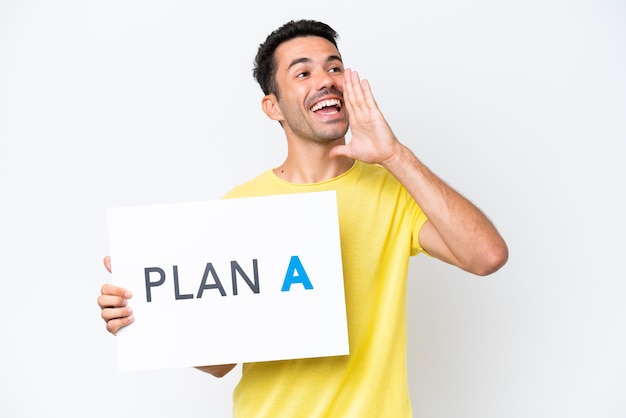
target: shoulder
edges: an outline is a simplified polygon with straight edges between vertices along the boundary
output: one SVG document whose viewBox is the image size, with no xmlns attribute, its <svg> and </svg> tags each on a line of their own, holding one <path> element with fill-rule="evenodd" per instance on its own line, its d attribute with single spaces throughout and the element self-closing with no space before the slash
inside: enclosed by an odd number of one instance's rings
<svg viewBox="0 0 626 418">
<path fill-rule="evenodd" d="M 355 179 L 358 182 L 378 189 L 391 190 L 397 192 L 403 189 L 402 185 L 400 183 L 388 170 L 381 166 L 376 164 L 370 164 L 357 161 L 355 167 L 356 174 Z"/>
<path fill-rule="evenodd" d="M 259 196 L 269 194 L 273 184 L 273 177 L 272 170 L 267 170 L 259 175 L 233 188 L 222 197 L 226 199 L 232 198 Z"/>
</svg>

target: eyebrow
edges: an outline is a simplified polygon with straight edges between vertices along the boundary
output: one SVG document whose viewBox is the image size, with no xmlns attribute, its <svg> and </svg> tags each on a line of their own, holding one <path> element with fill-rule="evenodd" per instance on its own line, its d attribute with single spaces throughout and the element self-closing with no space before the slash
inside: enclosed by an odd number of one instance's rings
<svg viewBox="0 0 626 418">
<path fill-rule="evenodd" d="M 295 65 L 300 64 L 304 64 L 312 62 L 311 58 L 303 57 L 302 58 L 298 58 L 292 61 L 287 68 L 288 70 Z M 336 61 L 343 62 L 340 56 L 336 55 L 332 55 L 327 58 L 326 63 L 333 62 L 331 61 Z"/>
</svg>

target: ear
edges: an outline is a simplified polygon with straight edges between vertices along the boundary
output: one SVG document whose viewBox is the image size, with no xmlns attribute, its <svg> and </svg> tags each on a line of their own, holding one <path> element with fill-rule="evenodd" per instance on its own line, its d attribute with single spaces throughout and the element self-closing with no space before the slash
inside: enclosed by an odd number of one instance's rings
<svg viewBox="0 0 626 418">
<path fill-rule="evenodd" d="M 271 119 L 281 122 L 284 118 L 276 97 L 274 94 L 269 94 L 264 96 L 262 100 L 262 111 Z"/>
</svg>

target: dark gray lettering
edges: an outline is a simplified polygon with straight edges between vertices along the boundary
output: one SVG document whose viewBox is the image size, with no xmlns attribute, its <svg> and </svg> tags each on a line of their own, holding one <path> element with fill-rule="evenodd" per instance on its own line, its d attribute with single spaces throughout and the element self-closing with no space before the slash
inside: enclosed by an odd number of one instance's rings
<svg viewBox="0 0 626 418">
<path fill-rule="evenodd" d="M 227 295 L 216 272 L 212 264 L 213 263 L 207 263 L 203 276 L 203 278 L 197 294 L 197 298 L 201 298 L 205 289 L 218 289 L 223 297 Z M 213 278 L 215 282 L 211 284 L 207 284 L 207 279 L 210 274 Z"/>
<path fill-rule="evenodd" d="M 151 288 L 159 286 L 163 284 L 165 280 L 165 272 L 160 268 L 156 267 L 144 268 L 145 280 L 146 292 L 147 302 L 152 302 L 151 292 Z M 154 282 L 150 281 L 150 273 L 159 273 L 160 277 L 159 281 Z"/>
<path fill-rule="evenodd" d="M 239 264 L 235 261 L 231 261 L 231 273 L 232 281 L 233 295 L 238 295 L 237 278 L 237 272 L 241 276 L 254 293 L 257 294 L 260 292 L 260 287 L 259 283 L 258 272 L 257 259 L 253 259 L 253 270 L 254 282 L 252 282 L 247 274 L 243 270 Z"/>
</svg>

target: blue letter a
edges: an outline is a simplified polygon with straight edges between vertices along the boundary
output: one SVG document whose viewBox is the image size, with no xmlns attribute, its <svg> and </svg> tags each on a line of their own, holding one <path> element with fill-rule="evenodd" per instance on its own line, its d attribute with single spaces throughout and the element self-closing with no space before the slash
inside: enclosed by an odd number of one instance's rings
<svg viewBox="0 0 626 418">
<path fill-rule="evenodd" d="M 283 285 L 281 290 L 282 292 L 289 291 L 292 284 L 295 283 L 301 283 L 307 291 L 314 288 L 308 277 L 307 273 L 306 273 L 298 256 L 292 256 L 289 264 Z"/>
</svg>

